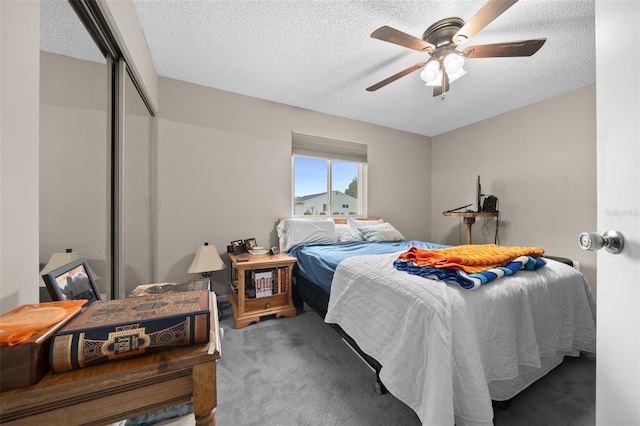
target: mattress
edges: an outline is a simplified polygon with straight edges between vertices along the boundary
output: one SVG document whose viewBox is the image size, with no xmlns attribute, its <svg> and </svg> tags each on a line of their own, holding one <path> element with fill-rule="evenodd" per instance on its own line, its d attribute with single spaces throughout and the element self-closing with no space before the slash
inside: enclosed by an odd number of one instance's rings
<svg viewBox="0 0 640 426">
<path fill-rule="evenodd" d="M 361 255 L 368 255 L 390 253 L 398 253 L 406 250 L 413 246 L 426 249 L 443 248 L 450 246 L 412 240 L 410 241 L 353 241 L 323 244 L 300 244 L 292 247 L 287 254 L 297 258 L 297 271 L 300 275 L 318 286 L 326 293 L 330 294 L 334 271 L 339 263 L 346 258 Z"/>
</svg>

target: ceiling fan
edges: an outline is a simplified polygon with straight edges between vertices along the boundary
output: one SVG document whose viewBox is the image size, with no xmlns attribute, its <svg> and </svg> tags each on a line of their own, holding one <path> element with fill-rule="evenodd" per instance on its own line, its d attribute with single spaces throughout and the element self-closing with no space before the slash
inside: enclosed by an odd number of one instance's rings
<svg viewBox="0 0 640 426">
<path fill-rule="evenodd" d="M 457 46 L 466 42 L 517 2 L 519 0 L 488 0 L 466 24 L 462 19 L 453 17 L 444 19 L 433 24 L 425 31 L 421 39 L 387 26 L 380 27 L 372 33 L 371 37 L 408 48 L 430 54 L 431 58 L 424 62 L 420 62 L 405 69 L 367 88 L 366 91 L 375 91 L 419 69 L 424 68 L 420 75 L 427 85 L 434 87 L 433 96 L 441 96 L 444 100 L 445 94 L 449 91 L 450 83 L 465 74 L 463 67 L 465 59 L 501 57 L 522 57 L 534 55 L 545 43 L 546 38 L 465 47 L 462 51 L 456 50 Z"/>
</svg>

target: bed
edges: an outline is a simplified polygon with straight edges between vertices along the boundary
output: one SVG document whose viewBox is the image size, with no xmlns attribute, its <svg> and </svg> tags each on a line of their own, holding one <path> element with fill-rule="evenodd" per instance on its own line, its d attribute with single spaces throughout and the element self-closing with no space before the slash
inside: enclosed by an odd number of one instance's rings
<svg viewBox="0 0 640 426">
<path fill-rule="evenodd" d="M 584 276 L 572 267 L 547 258 L 546 265 L 534 271 L 522 270 L 469 291 L 457 284 L 410 274 L 394 267 L 394 261 L 412 245 L 426 249 L 447 247 L 427 242 L 405 240 L 399 233 L 383 234 L 383 238 L 369 239 L 360 232 L 361 241 L 346 241 L 337 237 L 345 228 L 335 223 L 333 229 L 324 221 L 295 222 L 287 219 L 277 226 L 282 248 L 298 260 L 294 273 L 296 290 L 304 301 L 347 337 L 348 341 L 377 369 L 381 381 L 392 394 L 413 409 L 424 425 L 491 425 L 493 417 L 492 401 L 507 401 L 562 362 L 564 356 L 578 356 L 581 351 L 595 353 L 595 303 Z M 349 224 L 350 231 L 356 232 L 381 224 L 378 219 L 375 225 Z"/>
</svg>

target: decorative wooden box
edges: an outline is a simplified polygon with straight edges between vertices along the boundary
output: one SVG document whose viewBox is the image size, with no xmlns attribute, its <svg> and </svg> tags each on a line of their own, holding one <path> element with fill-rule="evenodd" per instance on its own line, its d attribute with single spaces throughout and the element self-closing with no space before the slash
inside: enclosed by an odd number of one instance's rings
<svg viewBox="0 0 640 426">
<path fill-rule="evenodd" d="M 33 335 L 29 339 L 14 346 L 0 346 L 0 392 L 35 384 L 50 370 L 49 353 L 51 338 L 57 331 L 81 311 L 81 305 L 68 309 L 67 315 L 58 322 L 45 330 Z M 8 313 L 10 314 L 25 308 L 22 306 Z M 36 306 L 45 306 L 50 304 L 44 303 Z"/>
</svg>

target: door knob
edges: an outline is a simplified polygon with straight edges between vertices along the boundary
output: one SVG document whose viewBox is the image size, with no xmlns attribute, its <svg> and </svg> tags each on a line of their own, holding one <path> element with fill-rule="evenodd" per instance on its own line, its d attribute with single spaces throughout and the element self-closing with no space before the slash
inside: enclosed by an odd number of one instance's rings
<svg viewBox="0 0 640 426">
<path fill-rule="evenodd" d="M 601 235 L 594 232 L 584 233 L 580 234 L 579 240 L 581 248 L 585 250 L 592 251 L 599 250 L 603 248 L 610 253 L 617 254 L 623 250 L 624 246 L 624 237 L 618 231 L 610 230 Z"/>
</svg>

